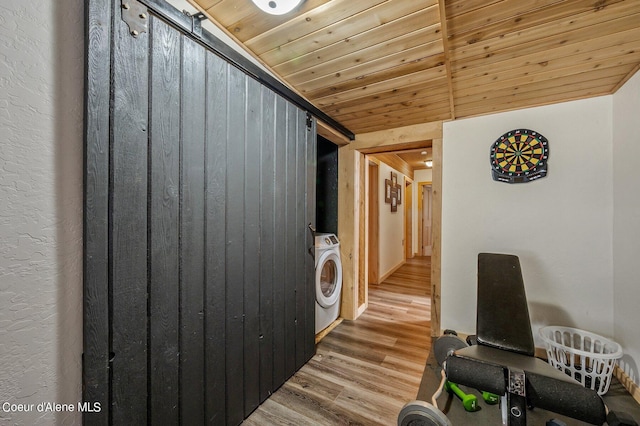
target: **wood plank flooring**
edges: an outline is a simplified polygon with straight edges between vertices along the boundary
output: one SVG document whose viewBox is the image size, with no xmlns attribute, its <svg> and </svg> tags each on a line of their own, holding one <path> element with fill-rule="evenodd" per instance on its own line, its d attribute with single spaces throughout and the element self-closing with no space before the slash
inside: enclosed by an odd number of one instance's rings
<svg viewBox="0 0 640 426">
<path fill-rule="evenodd" d="M 419 257 L 411 259 L 381 284 L 369 286 L 369 308 L 355 321 L 344 321 L 332 331 L 318 344 L 316 355 L 254 412 L 243 424 L 260 426 L 271 425 L 396 425 L 398 412 L 406 402 L 415 399 L 430 348 L 430 257 Z"/>
</svg>

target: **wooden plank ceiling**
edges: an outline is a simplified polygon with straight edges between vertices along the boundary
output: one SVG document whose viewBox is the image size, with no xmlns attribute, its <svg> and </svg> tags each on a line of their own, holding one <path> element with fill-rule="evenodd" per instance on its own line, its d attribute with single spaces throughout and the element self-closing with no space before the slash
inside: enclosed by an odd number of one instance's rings
<svg viewBox="0 0 640 426">
<path fill-rule="evenodd" d="M 640 0 L 308 0 L 288 15 L 274 16 L 263 13 L 249 0 L 188 0 L 301 95 L 356 134 L 428 122 L 454 119 L 591 97 L 613 93 L 640 67 Z"/>
</svg>

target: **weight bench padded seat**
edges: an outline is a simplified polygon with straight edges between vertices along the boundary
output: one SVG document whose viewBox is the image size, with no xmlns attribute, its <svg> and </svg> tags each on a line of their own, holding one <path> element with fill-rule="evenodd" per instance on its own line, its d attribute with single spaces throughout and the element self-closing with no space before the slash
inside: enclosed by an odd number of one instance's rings
<svg viewBox="0 0 640 426">
<path fill-rule="evenodd" d="M 519 258 L 514 255 L 481 253 L 478 256 L 477 319 L 477 339 L 479 344 L 531 356 L 535 355 L 535 346 L 532 333 L 524 284 Z"/>
<path fill-rule="evenodd" d="M 526 408 L 538 407 L 589 423 L 602 425 L 606 420 L 606 409 L 602 400 L 596 392 L 584 387 L 544 361 L 534 357 L 535 351 L 521 269 L 518 257 L 512 255 L 481 253 L 478 257 L 477 345 L 458 350 L 448 357 L 445 365 L 447 377 L 452 382 L 501 395 L 507 395 L 509 408 L 523 413 L 516 416 L 510 414 L 510 424 L 526 424 Z"/>
</svg>

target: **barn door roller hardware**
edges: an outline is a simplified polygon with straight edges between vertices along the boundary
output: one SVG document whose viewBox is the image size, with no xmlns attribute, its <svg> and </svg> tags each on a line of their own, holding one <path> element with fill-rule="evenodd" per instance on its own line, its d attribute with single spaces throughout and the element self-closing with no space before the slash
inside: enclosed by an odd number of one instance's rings
<svg viewBox="0 0 640 426">
<path fill-rule="evenodd" d="M 201 39 L 203 35 L 202 30 L 202 21 L 207 19 L 204 13 L 200 12 L 193 15 L 188 12 L 189 11 L 184 10 L 183 12 L 185 16 L 187 16 L 191 21 L 191 34 L 195 35 Z"/>
<path fill-rule="evenodd" d="M 312 115 L 308 112 L 306 112 L 306 121 L 307 131 L 311 131 L 312 129 L 313 122 Z"/>
<path fill-rule="evenodd" d="M 121 0 L 122 20 L 128 25 L 130 34 L 134 37 L 136 37 L 142 33 L 147 32 L 148 26 L 148 12 L 147 7 L 135 0 Z"/>
</svg>

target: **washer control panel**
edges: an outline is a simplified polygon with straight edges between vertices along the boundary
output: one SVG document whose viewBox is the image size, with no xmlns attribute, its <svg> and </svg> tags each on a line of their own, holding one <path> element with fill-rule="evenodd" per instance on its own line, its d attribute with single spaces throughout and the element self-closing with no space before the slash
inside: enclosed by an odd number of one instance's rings
<svg viewBox="0 0 640 426">
<path fill-rule="evenodd" d="M 316 248 L 324 249 L 334 247 L 339 245 L 339 240 L 335 234 L 316 234 L 315 238 L 315 242 Z"/>
</svg>

